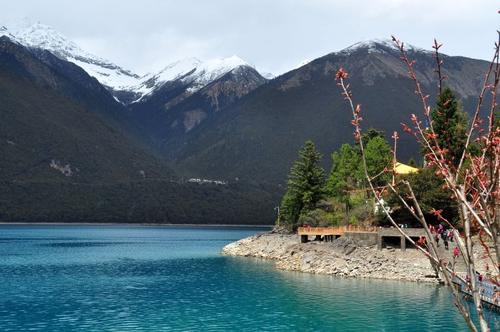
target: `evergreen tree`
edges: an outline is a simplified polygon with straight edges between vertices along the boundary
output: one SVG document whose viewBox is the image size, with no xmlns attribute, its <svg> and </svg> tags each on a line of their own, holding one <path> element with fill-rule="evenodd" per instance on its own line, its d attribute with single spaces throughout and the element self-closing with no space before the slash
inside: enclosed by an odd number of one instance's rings
<svg viewBox="0 0 500 332">
<path fill-rule="evenodd" d="M 365 147 L 365 153 L 367 169 L 369 176 L 373 178 L 374 177 L 373 183 L 377 186 L 383 185 L 389 181 L 390 181 L 391 175 L 390 170 L 392 166 L 393 157 L 392 150 L 387 141 L 382 137 L 378 136 L 369 140 Z M 359 171 L 362 174 L 358 175 L 364 180 L 364 176 L 362 164 Z M 386 168 L 390 172 L 383 172 Z"/>
<path fill-rule="evenodd" d="M 278 223 L 280 225 L 288 225 L 290 229 L 295 227 L 294 226 L 300 217 L 300 213 L 302 208 L 302 203 L 299 195 L 296 194 L 290 190 L 287 190 L 282 199 L 280 206 L 280 211 Z"/>
<path fill-rule="evenodd" d="M 352 146 L 348 144 L 343 144 L 340 149 L 332 154 L 332 168 L 326 184 L 325 190 L 328 195 L 335 198 L 339 202 L 344 204 L 345 219 L 349 219 L 350 210 L 355 207 L 357 201 L 358 205 L 361 197 L 366 195 L 361 193 L 364 192 L 355 190 L 366 188 L 366 183 L 359 145 Z M 371 177 L 378 176 L 373 182 L 377 185 L 381 185 L 390 180 L 391 175 L 389 172 L 383 173 L 384 169 L 392 167 L 392 153 L 391 148 L 379 130 L 370 129 L 363 137 L 368 172 Z"/>
<path fill-rule="evenodd" d="M 409 166 L 417 168 L 418 167 L 417 163 L 414 158 L 410 158 L 407 163 Z"/>
<path fill-rule="evenodd" d="M 304 146 L 299 152 L 299 159 L 293 165 L 290 171 L 288 179 L 288 186 L 287 191 L 284 196 L 281 203 L 281 221 L 293 228 L 297 227 L 297 222 L 301 214 L 307 213 L 315 208 L 317 204 L 323 196 L 324 174 L 324 170 L 319 165 L 321 156 L 317 151 L 312 141 L 306 141 Z"/>
<path fill-rule="evenodd" d="M 418 172 L 404 176 L 410 183 L 414 193 L 427 220 L 436 223 L 440 221 L 430 212 L 433 209 L 442 210 L 442 216 L 448 220 L 453 224 L 458 225 L 459 217 L 456 202 L 451 198 L 448 190 L 443 187 L 444 180 L 436 176 L 434 168 L 424 168 Z M 410 213 L 407 209 L 396 209 L 396 217 L 403 223 L 407 223 L 417 227 L 420 225 Z M 408 192 L 406 186 L 400 186 L 398 189 L 398 194 L 405 199 L 409 206 L 413 206 L 413 201 L 408 198 Z M 388 199 L 390 206 L 401 206 L 399 199 L 395 194 L 391 193 Z"/>
<path fill-rule="evenodd" d="M 383 131 L 375 129 L 376 128 L 369 128 L 366 132 L 362 134 L 363 145 L 366 147 L 369 141 L 373 139 L 378 137 L 384 139 L 385 141 L 385 136 Z M 356 146 L 359 146 L 359 143 L 356 143 Z"/>
<path fill-rule="evenodd" d="M 331 196 L 337 198 L 337 200 L 345 205 L 346 215 L 351 207 L 350 196 L 349 191 L 358 188 L 360 180 L 359 177 L 359 170 L 361 166 L 360 161 L 360 156 L 359 151 L 348 144 L 343 144 L 340 149 L 332 154 L 332 168 L 326 184 L 326 193 Z"/>
<path fill-rule="evenodd" d="M 450 88 L 445 87 L 439 96 L 435 107 L 431 112 L 431 118 L 434 131 L 437 135 L 436 139 L 440 148 L 446 150 L 446 157 L 457 167 L 459 163 L 466 143 L 468 122 L 466 113 L 462 111 L 461 106 L 456 96 Z M 427 215 L 432 208 L 443 210 L 443 216 L 453 223 L 458 221 L 458 213 L 455 202 L 451 199 L 448 191 L 443 189 L 443 180 L 435 176 L 435 167 L 425 168 L 419 172 L 408 176 L 411 185 L 424 213 Z M 469 152 L 473 154 L 477 153 L 477 147 L 472 144 L 469 148 Z M 392 203 L 397 204 L 395 196 L 389 199 Z M 411 216 L 398 216 L 401 218 L 407 218 L 412 219 Z M 412 201 L 407 201 L 408 205 L 412 205 Z M 427 218 L 432 219 L 431 214 Z M 422 150 L 425 154 L 427 149 Z M 406 197 L 405 192 L 402 197 Z"/>
<path fill-rule="evenodd" d="M 432 124 L 435 132 L 437 135 L 437 141 L 441 149 L 445 149 L 448 150 L 448 155 L 455 165 L 457 166 L 459 162 L 465 146 L 466 140 L 468 122 L 466 113 L 462 111 L 460 104 L 455 94 L 447 86 L 439 96 L 435 107 L 431 113 Z"/>
</svg>

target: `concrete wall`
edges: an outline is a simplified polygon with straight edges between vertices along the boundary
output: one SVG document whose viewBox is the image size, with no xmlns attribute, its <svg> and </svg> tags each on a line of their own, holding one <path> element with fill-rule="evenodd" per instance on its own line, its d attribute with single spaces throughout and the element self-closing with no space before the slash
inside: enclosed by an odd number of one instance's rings
<svg viewBox="0 0 500 332">
<path fill-rule="evenodd" d="M 379 227 L 376 232 L 350 231 L 345 231 L 344 236 L 350 239 L 358 245 L 368 247 L 376 245 L 379 250 L 380 250 L 389 246 L 392 248 L 399 248 L 404 251 L 410 243 L 400 233 L 396 228 L 383 228 Z M 311 240 L 330 242 L 341 235 L 320 235 L 310 236 L 306 234 L 301 234 L 300 239 L 301 243 L 305 243 Z M 421 228 L 404 228 L 404 232 L 410 236 L 415 242 L 421 236 L 425 236 L 425 231 Z"/>
<path fill-rule="evenodd" d="M 379 228 L 378 232 L 380 236 L 401 236 L 401 234 L 396 228 L 392 227 L 390 228 Z M 413 237 L 425 236 L 425 230 L 422 228 L 403 228 L 404 232 L 410 236 Z"/>
<path fill-rule="evenodd" d="M 360 246 L 373 246 L 377 245 L 378 237 L 378 233 L 368 232 L 345 232 L 344 235 L 345 237 L 350 239 Z"/>
<path fill-rule="evenodd" d="M 395 228 L 381 228 L 378 233 L 377 246 L 379 250 L 380 250 L 386 247 L 386 243 L 389 238 L 391 238 L 393 242 L 396 237 L 399 243 L 396 247 L 400 248 L 400 249 L 405 252 L 408 242 L 404 236 Z M 408 235 L 413 239 L 417 240 L 421 236 L 425 236 L 425 230 L 421 228 L 404 228 L 404 232 Z"/>
</svg>

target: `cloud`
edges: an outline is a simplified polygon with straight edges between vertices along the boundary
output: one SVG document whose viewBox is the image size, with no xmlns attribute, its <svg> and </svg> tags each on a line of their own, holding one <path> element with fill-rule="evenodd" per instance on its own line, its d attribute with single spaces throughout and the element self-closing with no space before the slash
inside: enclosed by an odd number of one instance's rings
<svg viewBox="0 0 500 332">
<path fill-rule="evenodd" d="M 280 73 L 285 71 L 306 59 L 311 59 L 343 48 L 361 40 L 389 37 L 392 33 L 416 46 L 429 47 L 435 36 L 445 43 L 445 52 L 473 57 L 488 58 L 499 21 L 498 6 L 495 0 L 376 0 L 364 1 L 358 0 L 344 1 L 322 0 L 185 0 L 181 1 L 167 0 L 119 1 L 88 0 L 80 2 L 59 0 L 21 1 L 2 3 L 0 22 L 12 22 L 26 16 L 52 26 L 80 44 L 82 48 L 140 72 L 154 70 L 180 58 L 193 57 L 204 59 L 229 56 L 236 54 L 253 64 L 262 71 Z"/>
</svg>

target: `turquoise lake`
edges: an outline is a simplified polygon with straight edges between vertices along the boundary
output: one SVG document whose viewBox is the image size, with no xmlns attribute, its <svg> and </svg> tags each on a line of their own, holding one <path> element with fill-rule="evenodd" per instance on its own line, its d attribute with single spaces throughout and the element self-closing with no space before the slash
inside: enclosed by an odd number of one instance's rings
<svg viewBox="0 0 500 332">
<path fill-rule="evenodd" d="M 235 258 L 220 256 L 220 251 L 225 244 L 265 230 L 259 229 L 118 226 L 65 226 L 1 225 L 0 233 L 0 331 L 363 331 L 467 331 L 464 321 L 453 308 L 451 297 L 446 288 L 405 282 L 349 280 L 275 270 L 271 263 L 249 258 Z M 499 316 L 488 312 L 489 317 L 500 330 Z"/>
</svg>

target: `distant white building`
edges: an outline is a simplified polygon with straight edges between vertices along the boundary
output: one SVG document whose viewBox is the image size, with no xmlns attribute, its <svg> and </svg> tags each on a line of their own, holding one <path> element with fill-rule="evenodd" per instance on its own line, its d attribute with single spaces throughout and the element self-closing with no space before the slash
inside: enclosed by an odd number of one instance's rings
<svg viewBox="0 0 500 332">
<path fill-rule="evenodd" d="M 191 178 L 186 181 L 190 183 L 206 184 L 225 185 L 229 184 L 226 182 L 228 181 L 216 180 L 205 179 L 195 178 Z"/>
</svg>

